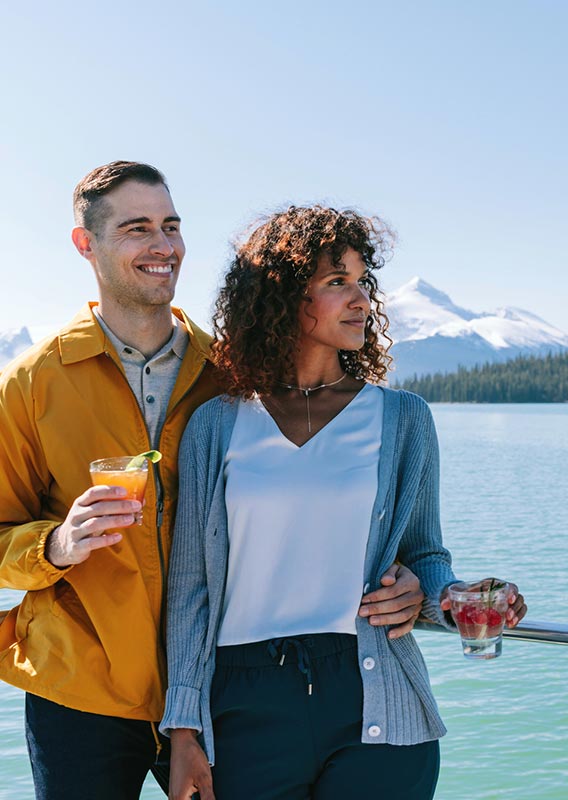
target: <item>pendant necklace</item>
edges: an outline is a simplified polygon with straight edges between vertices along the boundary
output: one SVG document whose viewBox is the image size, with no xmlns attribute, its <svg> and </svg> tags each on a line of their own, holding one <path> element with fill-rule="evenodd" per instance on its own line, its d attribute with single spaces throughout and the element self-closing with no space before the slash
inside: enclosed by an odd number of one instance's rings
<svg viewBox="0 0 568 800">
<path fill-rule="evenodd" d="M 348 372 L 344 372 L 340 378 L 332 382 L 323 384 L 313 387 L 302 387 L 279 381 L 277 382 L 287 389 L 297 390 L 303 393 L 306 399 L 306 405 L 307 423 L 308 433 L 311 433 L 310 398 L 310 394 L 321 389 L 331 387 L 337 385 L 346 378 Z"/>
</svg>

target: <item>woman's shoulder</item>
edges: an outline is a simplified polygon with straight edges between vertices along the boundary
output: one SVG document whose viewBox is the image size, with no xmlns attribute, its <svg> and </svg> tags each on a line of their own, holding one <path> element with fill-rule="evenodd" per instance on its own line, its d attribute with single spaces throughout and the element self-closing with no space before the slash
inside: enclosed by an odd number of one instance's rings
<svg viewBox="0 0 568 800">
<path fill-rule="evenodd" d="M 221 425 L 226 421 L 230 422 L 238 409 L 239 402 L 239 398 L 231 397 L 227 395 L 219 395 L 207 401 L 198 407 L 192 414 L 187 424 L 185 431 L 186 436 L 189 433 L 192 437 L 198 434 L 202 434 L 210 431 L 211 429 Z"/>
<path fill-rule="evenodd" d="M 385 388 L 385 405 L 384 420 L 390 420 L 395 427 L 400 441 L 430 441 L 435 434 L 435 424 L 430 407 L 422 397 L 406 390 Z"/>
<path fill-rule="evenodd" d="M 409 391 L 401 389 L 394 389 L 386 387 L 382 387 L 386 398 L 388 397 L 392 404 L 396 404 L 400 407 L 401 413 L 407 413 L 430 417 L 431 415 L 431 410 L 427 402 L 421 396 Z"/>
</svg>

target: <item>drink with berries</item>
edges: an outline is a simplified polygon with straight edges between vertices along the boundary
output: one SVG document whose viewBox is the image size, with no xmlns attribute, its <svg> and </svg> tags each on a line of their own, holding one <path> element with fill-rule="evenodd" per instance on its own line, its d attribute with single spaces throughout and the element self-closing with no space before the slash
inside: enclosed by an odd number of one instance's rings
<svg viewBox="0 0 568 800">
<path fill-rule="evenodd" d="M 451 613 L 460 633 L 464 656 L 469 658 L 488 659 L 499 657 L 502 649 L 502 633 L 508 607 L 508 597 L 511 590 L 509 584 L 495 578 L 488 578 L 480 581 L 455 583 L 449 587 L 449 595 L 451 603 Z"/>
</svg>

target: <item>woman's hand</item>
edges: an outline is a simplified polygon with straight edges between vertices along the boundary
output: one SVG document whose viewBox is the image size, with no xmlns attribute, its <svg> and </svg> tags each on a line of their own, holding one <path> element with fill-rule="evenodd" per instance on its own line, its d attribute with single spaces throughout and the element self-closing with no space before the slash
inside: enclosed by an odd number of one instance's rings
<svg viewBox="0 0 568 800">
<path fill-rule="evenodd" d="M 363 596 L 358 614 L 363 617 L 368 617 L 370 624 L 376 626 L 391 626 L 388 635 L 389 639 L 396 639 L 410 632 L 421 611 L 424 595 L 420 588 L 420 581 L 408 567 L 394 563 L 384 574 L 381 579 L 382 588 L 374 591 Z"/>
<path fill-rule="evenodd" d="M 527 610 L 523 595 L 519 593 L 517 585 L 508 581 L 511 591 L 508 597 L 509 608 L 506 613 L 506 627 L 513 628 L 523 619 L 526 614 Z M 440 599 L 440 605 L 443 611 L 449 612 L 451 607 L 448 589 L 447 587 L 442 593 Z"/>
<path fill-rule="evenodd" d="M 173 729 L 171 733 L 171 758 L 168 800 L 189 800 L 195 792 L 199 792 L 200 800 L 215 800 L 213 791 L 211 770 L 206 756 L 196 739 L 196 731 L 188 729 Z"/>
</svg>

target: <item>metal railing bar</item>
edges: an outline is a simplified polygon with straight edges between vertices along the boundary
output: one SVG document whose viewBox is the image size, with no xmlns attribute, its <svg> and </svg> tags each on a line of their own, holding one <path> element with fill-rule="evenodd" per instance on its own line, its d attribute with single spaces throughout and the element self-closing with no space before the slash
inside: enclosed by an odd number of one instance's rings
<svg viewBox="0 0 568 800">
<path fill-rule="evenodd" d="M 568 624 L 538 620 L 524 620 L 512 629 L 505 628 L 503 632 L 503 637 L 525 641 L 534 641 L 553 644 L 568 645 Z M 415 626 L 416 629 L 438 632 L 457 633 L 457 629 L 448 629 L 424 617 L 420 617 Z"/>
</svg>

